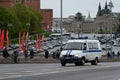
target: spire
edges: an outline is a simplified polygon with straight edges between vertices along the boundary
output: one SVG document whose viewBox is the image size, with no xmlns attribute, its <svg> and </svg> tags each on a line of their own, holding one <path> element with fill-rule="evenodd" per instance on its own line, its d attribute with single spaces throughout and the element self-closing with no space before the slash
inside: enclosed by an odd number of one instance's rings
<svg viewBox="0 0 120 80">
<path fill-rule="evenodd" d="M 101 16 L 102 15 L 101 10 L 101 5 L 99 1 L 99 4 L 98 9 L 97 16 Z"/>
<path fill-rule="evenodd" d="M 88 16 L 88 18 L 91 18 L 90 13 L 89 11 Z"/>
<path fill-rule="evenodd" d="M 101 11 L 101 5 L 99 1 L 99 4 L 98 11 Z"/>
<path fill-rule="evenodd" d="M 107 0 L 105 4 L 105 9 L 108 9 Z"/>
</svg>

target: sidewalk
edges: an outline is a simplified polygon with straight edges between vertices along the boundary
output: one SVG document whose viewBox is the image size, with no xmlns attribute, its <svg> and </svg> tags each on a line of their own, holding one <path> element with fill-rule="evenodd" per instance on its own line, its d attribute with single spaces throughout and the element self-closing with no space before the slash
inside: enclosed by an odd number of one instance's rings
<svg viewBox="0 0 120 80">
<path fill-rule="evenodd" d="M 45 60 L 44 55 L 42 55 L 36 54 L 34 58 L 33 59 L 27 58 L 29 59 L 25 59 L 23 55 L 20 55 L 18 58 L 18 64 L 28 64 L 41 63 L 60 63 L 60 60 L 58 59 L 53 59 L 51 54 L 47 60 L 46 58 Z M 116 62 L 120 61 L 120 58 L 116 57 L 116 55 L 114 59 L 112 58 L 113 59 L 109 59 L 105 56 L 103 56 L 100 60 L 100 62 Z M 14 63 L 11 57 L 9 57 L 6 59 L 4 59 L 1 55 L 0 58 L 0 64 L 13 64 Z"/>
</svg>

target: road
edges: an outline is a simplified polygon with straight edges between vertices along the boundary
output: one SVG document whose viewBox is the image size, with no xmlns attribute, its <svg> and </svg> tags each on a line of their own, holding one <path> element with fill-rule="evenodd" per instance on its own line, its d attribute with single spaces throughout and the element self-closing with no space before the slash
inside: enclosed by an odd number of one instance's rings
<svg viewBox="0 0 120 80">
<path fill-rule="evenodd" d="M 96 66 L 94 66 L 88 63 L 84 65 L 86 66 L 74 66 L 74 64 L 67 64 L 64 68 L 63 66 L 62 68 L 60 64 L 0 64 L 0 79 L 3 80 L 120 80 L 120 62 L 111 62 L 107 63 L 100 63 Z"/>
</svg>

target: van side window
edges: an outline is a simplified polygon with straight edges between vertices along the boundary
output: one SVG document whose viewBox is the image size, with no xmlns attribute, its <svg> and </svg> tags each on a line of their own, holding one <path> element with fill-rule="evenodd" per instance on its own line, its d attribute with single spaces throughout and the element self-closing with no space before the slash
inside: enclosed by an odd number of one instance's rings
<svg viewBox="0 0 120 80">
<path fill-rule="evenodd" d="M 98 50 L 98 44 L 96 43 L 88 43 L 89 50 Z"/>
<path fill-rule="evenodd" d="M 98 44 L 97 43 L 93 43 L 93 48 L 94 50 L 98 50 Z"/>
<path fill-rule="evenodd" d="M 93 50 L 93 44 L 92 43 L 88 43 L 88 46 L 89 50 Z"/>
</svg>

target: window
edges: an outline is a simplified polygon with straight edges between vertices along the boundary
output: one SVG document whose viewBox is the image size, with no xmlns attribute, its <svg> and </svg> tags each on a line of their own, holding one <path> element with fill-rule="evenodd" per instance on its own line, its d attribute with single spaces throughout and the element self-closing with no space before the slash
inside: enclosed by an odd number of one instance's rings
<svg viewBox="0 0 120 80">
<path fill-rule="evenodd" d="M 88 43 L 88 46 L 89 50 L 98 50 L 98 44 L 96 43 Z"/>
<path fill-rule="evenodd" d="M 88 43 L 88 47 L 90 51 L 91 50 L 93 49 L 93 44 L 92 43 Z"/>
<path fill-rule="evenodd" d="M 69 42 L 71 43 L 67 43 L 64 47 L 65 50 L 84 50 L 84 43 L 76 42 Z"/>
<path fill-rule="evenodd" d="M 93 43 L 93 49 L 96 50 L 98 49 L 98 44 L 97 43 Z"/>
</svg>

